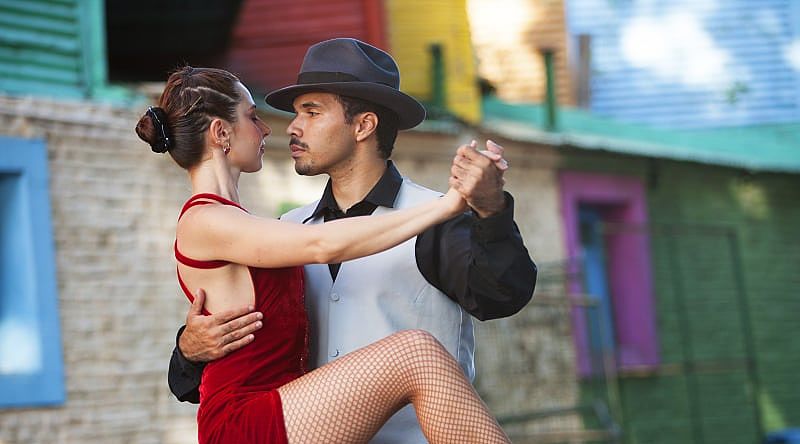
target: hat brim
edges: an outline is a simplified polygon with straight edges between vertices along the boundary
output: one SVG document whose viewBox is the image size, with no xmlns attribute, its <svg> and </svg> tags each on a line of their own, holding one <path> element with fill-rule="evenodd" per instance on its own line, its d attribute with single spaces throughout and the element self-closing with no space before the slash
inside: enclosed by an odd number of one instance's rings
<svg viewBox="0 0 800 444">
<path fill-rule="evenodd" d="M 412 97 L 398 90 L 382 84 L 363 82 L 334 82 L 330 83 L 316 83 L 293 85 L 278 89 L 268 94 L 265 98 L 266 103 L 275 108 L 289 112 L 294 112 L 293 101 L 300 95 L 312 92 L 325 92 L 362 99 L 385 107 L 395 112 L 398 117 L 398 129 L 409 129 L 415 127 L 425 119 L 426 111 L 422 104 Z"/>
</svg>

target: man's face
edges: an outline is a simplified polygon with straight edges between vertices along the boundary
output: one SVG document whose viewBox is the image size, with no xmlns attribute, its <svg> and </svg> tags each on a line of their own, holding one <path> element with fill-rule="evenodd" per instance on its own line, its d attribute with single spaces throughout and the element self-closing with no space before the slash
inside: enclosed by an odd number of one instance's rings
<svg viewBox="0 0 800 444">
<path fill-rule="evenodd" d="M 295 162 L 295 169 L 298 174 L 311 176 L 323 173 L 329 173 L 338 167 L 344 166 L 352 157 L 355 152 L 356 141 L 353 124 L 346 124 L 343 107 L 334 94 L 313 92 L 301 95 L 294 100 L 293 105 L 296 115 L 287 128 L 287 133 L 290 137 L 290 144 L 291 154 Z"/>
</svg>

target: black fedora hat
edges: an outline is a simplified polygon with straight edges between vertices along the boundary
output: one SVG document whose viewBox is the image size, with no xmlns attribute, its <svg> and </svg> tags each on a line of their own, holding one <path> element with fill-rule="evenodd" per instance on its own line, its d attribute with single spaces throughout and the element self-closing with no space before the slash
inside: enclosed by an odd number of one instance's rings
<svg viewBox="0 0 800 444">
<path fill-rule="evenodd" d="M 293 100 L 300 95 L 311 92 L 325 92 L 357 98 L 381 105 L 395 112 L 399 118 L 398 129 L 406 129 L 414 127 L 424 120 L 426 114 L 425 109 L 417 100 L 399 90 L 399 71 L 396 63 L 389 54 L 375 47 L 353 38 L 337 38 L 314 44 L 307 50 L 295 85 L 286 86 L 268 94 L 265 99 L 268 104 L 278 109 L 294 113 Z"/>
</svg>

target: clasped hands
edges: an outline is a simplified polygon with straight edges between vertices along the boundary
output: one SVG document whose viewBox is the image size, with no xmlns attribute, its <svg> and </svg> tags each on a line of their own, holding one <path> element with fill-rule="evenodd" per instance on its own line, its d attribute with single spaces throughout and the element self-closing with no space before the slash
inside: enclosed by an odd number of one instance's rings
<svg viewBox="0 0 800 444">
<path fill-rule="evenodd" d="M 462 145 L 458 148 L 452 164 L 449 186 L 459 192 L 476 215 L 482 219 L 496 214 L 505 209 L 506 204 L 503 188 L 505 181 L 503 176 L 508 167 L 508 162 L 503 158 L 504 148 L 491 140 L 486 141 L 486 150 L 477 151 L 477 144 L 474 140 L 468 144 Z"/>
</svg>

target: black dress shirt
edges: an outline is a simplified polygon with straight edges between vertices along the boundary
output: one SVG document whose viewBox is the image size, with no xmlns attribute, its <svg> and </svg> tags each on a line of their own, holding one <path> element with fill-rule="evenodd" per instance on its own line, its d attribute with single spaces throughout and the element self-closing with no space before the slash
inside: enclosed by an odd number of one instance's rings
<svg viewBox="0 0 800 444">
<path fill-rule="evenodd" d="M 489 320 L 514 315 L 529 302 L 533 294 L 538 270 L 526 250 L 517 226 L 513 220 L 513 197 L 505 192 L 506 206 L 500 213 L 482 219 L 472 212 L 468 212 L 426 230 L 416 238 L 416 264 L 427 281 L 461 306 L 478 320 Z M 388 161 L 386 171 L 366 197 L 345 211 L 340 209 L 333 195 L 330 179 L 314 212 L 305 222 L 320 217 L 327 221 L 349 217 L 371 215 L 378 206 L 393 208 L 403 179 L 392 162 Z M 171 358 L 168 378 L 171 391 L 180 401 L 199 402 L 198 388 L 204 364 L 187 361 L 176 345 Z M 335 280 L 341 264 L 329 264 L 331 276 Z M 183 330 L 183 326 L 178 333 L 178 338 Z"/>
</svg>

